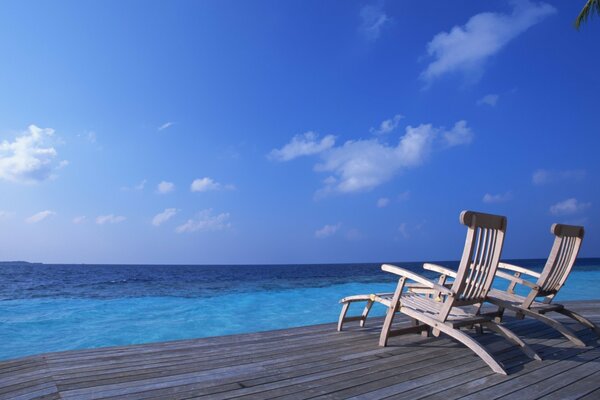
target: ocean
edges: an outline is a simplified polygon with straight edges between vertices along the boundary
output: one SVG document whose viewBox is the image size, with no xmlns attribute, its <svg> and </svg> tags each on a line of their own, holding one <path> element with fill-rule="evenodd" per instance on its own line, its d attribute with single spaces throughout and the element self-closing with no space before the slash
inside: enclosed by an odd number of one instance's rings
<svg viewBox="0 0 600 400">
<path fill-rule="evenodd" d="M 358 264 L 288 265 L 76 265 L 1 263 L 0 268 L 0 360 L 47 352 L 223 335 L 278 329 L 336 321 L 341 307 L 338 302 L 342 297 L 354 294 L 393 291 L 397 280 L 393 275 L 380 271 L 380 263 Z M 600 277 L 600 259 L 579 259 L 569 279 L 559 295 L 557 300 L 593 299 L 599 297 Z M 545 260 L 510 260 L 508 261 L 540 272 Z M 436 276 L 421 269 L 422 262 L 399 262 L 395 264 L 432 277 Z M 375 304 L 372 315 L 384 315 L 385 309 Z M 459 262 L 437 262 L 455 269 Z M 498 279 L 496 286 L 506 285 Z"/>
</svg>

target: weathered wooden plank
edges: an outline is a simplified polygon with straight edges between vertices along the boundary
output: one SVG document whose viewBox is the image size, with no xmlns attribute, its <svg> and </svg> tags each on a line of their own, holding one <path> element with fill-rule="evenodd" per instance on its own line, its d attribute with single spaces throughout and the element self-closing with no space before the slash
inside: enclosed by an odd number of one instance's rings
<svg viewBox="0 0 600 400">
<path fill-rule="evenodd" d="M 480 398 L 492 399 L 496 399 L 508 394 L 529 386 L 537 385 L 541 388 L 540 382 L 549 377 L 561 376 L 566 371 L 577 366 L 581 363 L 600 359 L 600 349 L 591 349 L 578 354 L 577 356 L 562 360 L 534 371 L 514 378 L 482 390 L 476 393 L 464 397 L 465 400 Z M 561 381 L 562 379 L 555 379 Z"/>
<path fill-rule="evenodd" d="M 598 374 L 600 374 L 600 355 L 597 359 L 592 359 L 586 362 L 581 362 L 581 360 L 577 360 L 576 364 L 556 376 L 548 377 L 527 387 L 510 393 L 511 398 L 528 399 L 537 399 L 546 395 L 559 395 L 560 399 L 569 397 L 573 398 L 577 398 L 588 393 L 598 387 Z M 585 379 L 591 376 L 596 379 L 589 380 Z"/>
<path fill-rule="evenodd" d="M 600 388 L 597 389 L 584 396 L 579 398 L 578 400 L 596 400 L 600 398 Z"/>
<path fill-rule="evenodd" d="M 600 371 L 596 371 L 596 372 L 585 377 L 560 389 L 539 398 L 545 400 L 573 400 L 583 398 L 597 390 L 600 382 Z"/>
<path fill-rule="evenodd" d="M 482 376 L 492 374 L 489 369 L 467 357 L 462 356 L 465 363 L 456 362 L 452 363 L 424 363 L 423 373 L 418 376 L 410 377 L 405 374 L 403 370 L 395 376 L 388 376 L 381 374 L 366 385 L 357 378 L 342 382 L 332 382 L 316 389 L 312 389 L 306 393 L 318 394 L 323 398 L 335 399 L 355 396 L 362 393 L 366 393 L 372 390 L 394 386 L 394 393 L 408 394 L 400 397 L 412 399 L 434 393 L 446 387 L 451 387 L 457 379 L 462 377 L 474 379 L 473 375 Z M 517 364 L 531 363 L 516 346 L 499 353 L 498 358 L 508 367 Z M 555 334 L 548 329 L 548 334 L 543 338 L 537 339 L 534 343 L 549 343 L 548 338 Z M 506 346 L 505 342 L 497 342 L 497 345 Z"/>
<path fill-rule="evenodd" d="M 439 357 L 435 354 L 432 358 L 422 357 L 414 357 L 404 365 L 398 365 L 396 371 L 402 371 L 401 375 L 388 373 L 396 367 L 392 365 L 382 365 L 381 370 L 370 368 L 365 372 L 361 371 L 345 374 L 341 377 L 330 377 L 319 380 L 278 389 L 268 393 L 269 398 L 275 394 L 279 396 L 286 392 L 289 398 L 298 397 L 311 397 L 333 392 L 340 393 L 332 398 L 344 398 L 344 390 L 347 395 L 353 395 L 346 391 L 360 390 L 368 391 L 369 386 L 386 386 L 386 379 L 390 382 L 396 383 L 409 380 L 413 381 L 421 377 L 432 377 L 431 371 L 437 368 L 442 374 L 446 369 L 453 370 L 459 365 L 468 364 L 473 365 L 477 368 L 483 367 L 476 359 L 466 356 L 464 350 L 460 345 L 452 344 L 459 356 L 451 359 L 443 351 Z M 510 355 L 515 348 L 503 341 L 498 340 L 486 334 L 482 339 L 482 343 L 493 343 L 489 348 L 498 350 L 507 349 L 507 353 L 503 351 L 502 356 Z M 408 374 L 406 366 L 415 363 L 415 370 Z M 452 343 L 448 340 L 433 341 L 432 345 L 438 345 L 445 342 Z M 515 353 L 523 357 L 521 351 Z"/>
<path fill-rule="evenodd" d="M 332 399 L 353 397 L 362 398 L 405 398 L 451 399 L 460 397 L 494 399 L 509 395 L 513 398 L 536 398 L 545 395 L 548 399 L 585 397 L 600 398 L 600 349 L 596 336 L 588 329 L 579 329 L 578 336 L 588 344 L 588 348 L 576 348 L 554 331 L 534 320 L 518 321 L 508 318 L 508 326 L 546 358 L 543 362 L 530 361 L 511 345 L 490 334 L 478 337 L 505 365 L 511 375 L 507 377 L 494 374 L 467 349 L 446 338 L 424 338 L 418 335 L 407 335 L 391 340 L 392 347 L 380 348 L 377 344 L 382 319 L 373 318 L 366 329 L 349 324 L 344 332 L 335 332 L 335 323 L 275 331 L 130 346 L 92 349 L 47 354 L 0 362 L 0 399 L 70 399 L 110 398 L 122 400 L 266 398 L 276 397 L 290 399 L 315 397 Z M 596 321 L 600 320 L 600 301 L 568 302 L 570 308 Z M 394 327 L 405 326 L 407 320 L 399 318 Z M 558 317 L 573 329 L 578 325 Z"/>
<path fill-rule="evenodd" d="M 18 388 L 9 392 L 0 395 L 0 399 L 13 400 L 24 400 L 35 399 L 42 396 L 58 394 L 57 386 L 50 380 L 46 381 L 46 382 L 29 385 L 25 387 Z"/>
<path fill-rule="evenodd" d="M 405 348 L 397 348 L 396 352 L 400 351 L 400 354 L 395 354 L 389 357 L 366 362 L 355 362 L 351 364 L 345 363 L 341 366 L 337 368 L 320 371 L 306 375 L 291 377 L 284 376 L 283 379 L 270 383 L 245 388 L 222 396 L 211 396 L 211 398 L 229 398 L 274 390 L 280 390 L 282 386 L 289 388 L 326 378 L 343 376 L 348 373 L 359 371 L 363 373 L 380 367 L 384 371 L 388 371 L 394 368 L 394 361 L 398 361 L 396 367 L 400 367 L 404 370 L 411 368 L 420 368 L 422 361 L 444 357 L 447 353 L 452 352 L 458 357 L 463 357 L 463 350 L 457 345 L 447 339 L 437 340 L 430 339 L 422 346 L 428 350 L 423 352 L 416 358 L 409 350 L 417 346 L 408 346 Z"/>
<path fill-rule="evenodd" d="M 488 369 L 471 369 L 470 366 L 459 368 L 453 368 L 451 375 L 444 379 L 438 374 L 429 374 L 430 381 L 425 381 L 421 386 L 398 394 L 390 397 L 390 399 L 409 399 L 414 400 L 422 398 L 428 398 L 433 395 L 438 394 L 444 396 L 447 390 L 459 387 L 481 378 L 496 375 Z M 549 330 L 545 340 L 541 339 L 534 342 L 533 340 L 529 341 L 538 352 L 543 357 L 552 352 L 556 355 L 556 350 L 551 348 L 560 344 L 565 344 L 565 339 L 560 337 L 556 338 L 557 334 L 553 331 Z M 509 353 L 503 355 L 514 354 L 517 356 L 506 358 L 500 356 L 508 369 L 513 370 L 518 366 L 523 365 L 527 369 L 534 369 L 542 367 L 543 363 L 524 363 L 520 353 L 516 348 Z M 562 351 L 567 351 L 567 348 L 563 348 Z M 542 346 L 547 348 L 541 348 Z"/>
</svg>

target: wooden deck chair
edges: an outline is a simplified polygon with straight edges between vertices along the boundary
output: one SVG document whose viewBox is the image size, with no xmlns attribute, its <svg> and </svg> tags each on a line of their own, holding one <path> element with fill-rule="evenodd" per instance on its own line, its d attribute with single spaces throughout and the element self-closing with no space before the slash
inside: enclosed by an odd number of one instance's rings
<svg viewBox="0 0 600 400">
<path fill-rule="evenodd" d="M 557 330 L 573 343 L 581 347 L 586 345 L 576 336 L 573 331 L 558 321 L 545 315 L 550 312 L 556 312 L 568 316 L 594 331 L 600 337 L 600 328 L 586 318 L 568 309 L 564 305 L 551 302 L 564 284 L 576 260 L 584 235 L 584 227 L 558 224 L 553 224 L 550 231 L 556 236 L 549 256 L 542 272 L 538 273 L 522 267 L 506 263 L 499 263 L 499 269 L 496 273 L 497 276 L 511 281 L 506 290 L 491 289 L 488 295 L 488 301 L 498 306 L 498 310 L 495 314 L 497 323 L 502 320 L 505 309 L 513 310 L 519 319 L 529 316 L 547 324 Z M 443 274 L 441 280 L 445 277 L 457 277 L 456 272 L 440 266 L 427 263 L 423 268 Z M 515 293 L 515 288 L 517 284 L 528 287 L 529 291 L 528 296 L 521 296 Z M 536 283 L 522 278 L 523 274 L 538 280 Z M 504 271 L 511 271 L 512 275 Z"/>
<path fill-rule="evenodd" d="M 506 217 L 467 211 L 463 211 L 460 216 L 460 222 L 468 227 L 465 245 L 457 275 L 451 287 L 438 284 L 410 271 L 388 264 L 381 265 L 383 270 L 400 276 L 395 292 L 390 294 L 375 294 L 346 297 L 340 301 L 343 305 L 338 324 L 338 331 L 342 330 L 344 322 L 359 320 L 363 326 L 373 302 L 384 304 L 388 309 L 380 335 L 379 346 L 387 346 L 388 337 L 411 332 L 431 332 L 436 336 L 443 332 L 471 349 L 497 373 L 506 374 L 504 368 L 485 348 L 460 328 L 477 324 L 482 324 L 517 345 L 530 357 L 541 360 L 539 356 L 511 331 L 493 321 L 493 317 L 479 314 L 480 307 L 485 300 L 494 278 L 503 246 L 506 224 Z M 414 321 L 414 326 L 399 329 L 391 331 L 394 315 L 399 312 L 406 315 Z M 436 292 L 442 296 L 429 296 L 405 290 L 405 283 L 407 279 Z M 350 304 L 359 301 L 367 302 L 361 317 L 345 317 Z"/>
<path fill-rule="evenodd" d="M 586 318 L 568 309 L 564 305 L 551 302 L 565 283 L 576 260 L 584 235 L 584 227 L 559 224 L 553 224 L 550 231 L 556 236 L 545 266 L 541 273 L 537 273 L 528 269 L 505 263 L 500 263 L 499 267 L 503 269 L 496 274 L 511 281 L 506 291 L 494 289 L 489 293 L 489 301 L 499 307 L 498 318 L 502 318 L 504 310 L 508 309 L 516 312 L 518 318 L 529 316 L 547 324 L 557 330 L 574 344 L 581 347 L 586 346 L 575 334 L 572 330 L 556 320 L 545 315 L 550 312 L 556 312 L 569 317 L 591 329 L 600 337 L 600 328 Z M 517 284 L 527 286 L 530 290 L 527 296 L 519 296 L 513 292 Z M 522 273 L 538 279 L 536 283 L 521 279 Z M 513 275 L 507 273 L 502 270 L 513 272 Z"/>
</svg>

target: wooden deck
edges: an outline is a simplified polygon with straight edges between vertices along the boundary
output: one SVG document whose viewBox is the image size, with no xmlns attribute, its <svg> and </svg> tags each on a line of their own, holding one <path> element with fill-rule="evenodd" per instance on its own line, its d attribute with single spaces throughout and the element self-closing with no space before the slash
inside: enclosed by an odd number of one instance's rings
<svg viewBox="0 0 600 400">
<path fill-rule="evenodd" d="M 588 345 L 584 348 L 576 348 L 554 331 L 533 320 L 515 321 L 509 319 L 508 325 L 545 358 L 542 362 L 532 361 L 496 335 L 488 333 L 479 337 L 508 368 L 509 376 L 496 375 L 469 350 L 446 338 L 424 338 L 417 335 L 408 335 L 391 338 L 387 348 L 378 347 L 378 330 L 382 320 L 373 319 L 369 327 L 361 329 L 354 323 L 348 323 L 345 332 L 337 333 L 334 323 L 267 332 L 120 347 L 54 353 L 0 362 L 0 399 L 233 399 L 304 399 L 308 398 L 331 399 L 359 398 L 368 399 L 499 399 L 600 399 L 600 346 L 592 332 L 570 324 Z M 571 302 L 571 307 L 600 323 L 600 301 Z"/>
</svg>

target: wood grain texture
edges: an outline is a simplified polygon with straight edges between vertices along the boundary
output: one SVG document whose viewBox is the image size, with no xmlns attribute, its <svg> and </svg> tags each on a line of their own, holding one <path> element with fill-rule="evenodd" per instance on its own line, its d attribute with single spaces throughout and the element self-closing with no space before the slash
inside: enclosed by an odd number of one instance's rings
<svg viewBox="0 0 600 400">
<path fill-rule="evenodd" d="M 0 362 L 0 399 L 111 399 L 115 400 L 202 399 L 344 399 L 348 398 L 373 399 L 495 399 L 504 398 L 533 399 L 592 399 L 600 396 L 600 347 L 593 332 L 565 316 L 559 318 L 586 343 L 586 347 L 576 347 L 552 328 L 533 319 L 517 320 L 508 315 L 506 321 L 507 325 L 545 359 L 540 362 L 531 360 L 497 335 L 477 335 L 478 340 L 508 369 L 509 376 L 496 375 L 475 355 L 466 348 L 447 337 L 429 338 L 416 334 L 390 339 L 387 348 L 378 347 L 378 339 L 383 319 L 373 318 L 368 328 L 350 327 L 344 332 L 337 332 L 335 323 L 256 333 L 118 347 L 59 352 Z M 600 322 L 600 301 L 567 302 L 568 307 L 588 317 L 596 323 Z M 394 328 L 415 326 L 408 318 L 398 316 Z"/>
</svg>

